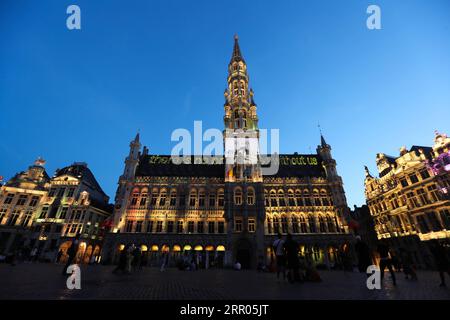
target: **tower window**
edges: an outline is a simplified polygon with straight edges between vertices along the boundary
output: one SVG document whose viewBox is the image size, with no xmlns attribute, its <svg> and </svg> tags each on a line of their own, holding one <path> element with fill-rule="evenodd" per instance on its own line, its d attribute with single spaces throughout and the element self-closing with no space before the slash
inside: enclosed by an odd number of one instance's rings
<svg viewBox="0 0 450 320">
<path fill-rule="evenodd" d="M 238 232 L 242 232 L 242 220 L 240 219 L 236 219 L 235 222 L 235 231 Z"/>
<path fill-rule="evenodd" d="M 255 232 L 255 219 L 249 219 L 248 222 L 248 231 L 251 232 Z"/>
<path fill-rule="evenodd" d="M 234 201 L 235 205 L 241 205 L 242 203 L 242 190 L 240 188 L 236 188 L 234 191 Z"/>
<path fill-rule="evenodd" d="M 255 203 L 255 194 L 253 188 L 248 188 L 247 193 L 247 201 L 248 205 L 254 205 Z"/>
</svg>

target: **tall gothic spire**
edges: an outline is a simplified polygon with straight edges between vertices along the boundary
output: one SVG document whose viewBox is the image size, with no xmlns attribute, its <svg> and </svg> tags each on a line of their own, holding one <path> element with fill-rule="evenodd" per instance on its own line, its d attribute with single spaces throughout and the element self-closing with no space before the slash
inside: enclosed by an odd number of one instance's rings
<svg viewBox="0 0 450 320">
<path fill-rule="evenodd" d="M 234 37 L 234 44 L 232 56 L 230 63 L 234 61 L 241 61 L 245 62 L 242 56 L 240 49 L 238 40 L 238 36 L 236 34 Z"/>
</svg>

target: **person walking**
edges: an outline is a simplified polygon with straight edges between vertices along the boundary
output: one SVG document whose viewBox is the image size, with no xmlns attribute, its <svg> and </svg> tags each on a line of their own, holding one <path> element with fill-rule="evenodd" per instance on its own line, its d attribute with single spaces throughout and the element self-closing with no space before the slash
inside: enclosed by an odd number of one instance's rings
<svg viewBox="0 0 450 320">
<path fill-rule="evenodd" d="M 128 249 L 126 253 L 126 273 L 131 274 L 132 268 L 133 257 L 133 253 L 135 249 L 135 245 L 133 243 Z"/>
<path fill-rule="evenodd" d="M 62 274 L 65 275 L 67 274 L 67 270 L 69 266 L 73 264 L 74 261 L 78 251 L 78 241 L 76 238 L 71 244 L 67 251 L 68 259 L 63 269 Z"/>
<path fill-rule="evenodd" d="M 435 263 L 441 280 L 440 287 L 446 287 L 445 277 L 445 273 L 447 273 L 450 277 L 450 263 L 448 255 L 446 248 L 442 245 L 440 244 L 438 240 L 432 240 L 431 245 L 431 251 L 434 257 Z"/>
<path fill-rule="evenodd" d="M 392 262 L 389 256 L 389 246 L 385 244 L 381 243 L 377 246 L 377 250 L 380 256 L 380 266 L 379 264 L 381 276 L 381 280 L 383 280 L 384 276 L 384 271 L 387 267 L 391 275 L 394 287 L 395 285 L 396 287 L 396 279 L 395 274 L 392 267 Z"/>
<path fill-rule="evenodd" d="M 284 240 L 282 240 L 282 236 L 281 233 L 278 233 L 277 238 L 274 242 L 273 245 L 273 249 L 275 253 L 276 258 L 277 272 L 277 278 L 278 280 L 281 272 L 283 275 L 283 279 L 286 279 L 286 272 L 285 268 L 286 264 L 285 254 L 284 245 Z"/>
<path fill-rule="evenodd" d="M 160 272 L 164 272 L 165 270 L 166 265 L 167 267 L 168 257 L 168 252 L 163 252 L 162 255 L 162 263 L 160 268 Z"/>
<path fill-rule="evenodd" d="M 355 250 L 357 254 L 358 262 L 358 270 L 362 273 L 366 273 L 367 269 L 372 263 L 372 259 L 370 254 L 370 250 L 367 244 L 363 241 L 359 235 L 356 238 Z"/>
<path fill-rule="evenodd" d="M 300 280 L 299 271 L 299 266 L 298 251 L 299 247 L 298 243 L 294 240 L 293 239 L 291 234 L 288 234 L 286 240 L 284 244 L 284 248 L 286 253 L 287 264 L 288 274 L 288 281 L 291 283 L 295 282 Z"/>
<path fill-rule="evenodd" d="M 37 247 L 36 247 L 32 248 L 32 249 L 30 253 L 30 262 L 35 262 L 37 259 L 37 254 L 38 250 Z"/>
</svg>

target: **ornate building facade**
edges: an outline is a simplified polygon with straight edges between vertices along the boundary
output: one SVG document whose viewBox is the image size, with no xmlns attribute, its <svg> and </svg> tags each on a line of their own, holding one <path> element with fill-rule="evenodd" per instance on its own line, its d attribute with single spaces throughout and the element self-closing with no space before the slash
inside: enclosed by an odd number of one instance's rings
<svg viewBox="0 0 450 320">
<path fill-rule="evenodd" d="M 11 254 L 17 249 L 27 247 L 31 249 L 37 247 L 39 258 L 45 260 L 54 260 L 58 251 L 63 250 L 62 261 L 66 258 L 65 253 L 72 240 L 76 238 L 80 240 L 78 256 L 81 262 L 88 262 L 94 256 L 99 260 L 104 230 L 104 221 L 112 214 L 112 206 L 108 204 L 109 198 L 103 191 L 94 176 L 85 163 L 77 163 L 57 170 L 54 176 L 50 178 L 44 170 L 44 160 L 38 159 L 27 171 L 19 173 L 11 179 L 1 188 L 0 203 L 0 230 L 1 234 L 0 245 L 0 252 L 6 255 Z"/>
<path fill-rule="evenodd" d="M 388 156 L 382 153 L 377 154 L 376 160 L 379 177 L 373 177 L 366 166 L 365 195 L 370 212 L 374 220 L 378 239 L 387 242 L 397 253 L 401 247 L 409 250 L 416 264 L 424 268 L 429 268 L 433 264 L 427 244 L 428 239 L 450 239 L 450 200 L 448 192 L 450 185 L 450 160 L 449 153 L 450 139 L 445 135 L 436 133 L 434 147 L 426 147 L 414 146 L 408 151 L 404 146 L 400 150 L 400 155 L 396 157 Z"/>
<path fill-rule="evenodd" d="M 123 174 L 119 178 L 115 201 L 113 231 L 107 235 L 103 252 L 103 259 L 112 262 L 116 261 L 119 253 L 126 245 L 132 243 L 141 247 L 148 264 L 156 264 L 162 252 L 168 252 L 173 263 L 180 256 L 186 254 L 194 255 L 200 264 L 207 267 L 211 264 L 228 265 L 238 261 L 245 267 L 254 268 L 258 262 L 269 262 L 272 254 L 271 247 L 277 233 L 291 233 L 300 244 L 299 250 L 317 263 L 331 265 L 338 262 L 337 251 L 348 245 L 352 238 L 348 231 L 345 216 L 348 210 L 342 180 L 336 170 L 336 161 L 332 158 L 330 145 L 322 138 L 315 154 L 279 155 L 279 171 L 273 175 L 263 175 L 259 151 L 255 154 L 236 149 L 231 156 L 234 160 L 242 156 L 243 160 L 228 162 L 223 158 L 206 160 L 202 157 L 190 156 L 188 163 L 175 164 L 170 156 L 149 154 L 147 146 L 142 149 L 139 133 L 131 143 Z M 249 75 L 236 36 L 231 60 L 228 66 L 227 88 L 225 92 L 223 143 L 242 139 L 259 139 L 257 108 L 253 91 L 249 85 Z"/>
<path fill-rule="evenodd" d="M 45 161 L 39 158 L 27 170 L 17 174 L 0 187 L 0 254 L 7 255 L 11 254 L 17 249 L 22 246 L 28 237 L 35 219 L 37 209 L 44 200 L 49 186 L 50 179 L 46 172 L 44 167 Z"/>
</svg>

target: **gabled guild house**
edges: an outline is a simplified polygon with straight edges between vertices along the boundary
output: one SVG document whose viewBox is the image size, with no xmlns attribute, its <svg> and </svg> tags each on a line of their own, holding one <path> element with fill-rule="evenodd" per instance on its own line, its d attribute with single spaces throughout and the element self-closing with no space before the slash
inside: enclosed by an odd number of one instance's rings
<svg viewBox="0 0 450 320">
<path fill-rule="evenodd" d="M 123 174 L 119 178 L 115 200 L 114 215 L 111 231 L 106 238 L 102 253 L 103 261 L 116 262 L 121 251 L 127 245 L 132 244 L 141 247 L 146 265 L 158 265 L 163 253 L 169 254 L 169 263 L 173 265 L 180 256 L 187 255 L 194 256 L 201 267 L 228 266 L 238 261 L 246 268 L 255 268 L 258 262 L 270 263 L 273 259 L 272 244 L 278 232 L 284 235 L 291 233 L 299 244 L 299 251 L 316 263 L 330 267 L 339 262 L 338 251 L 349 250 L 353 236 L 348 231 L 346 216 L 348 209 L 342 180 L 336 169 L 336 162 L 331 155 L 331 148 L 322 135 L 315 154 L 280 154 L 279 159 L 279 171 L 273 175 L 262 175 L 262 167 L 259 153 L 256 163 L 228 163 L 224 161 L 205 161 L 192 155 L 190 163 L 175 164 L 169 155 L 151 155 L 147 146 L 142 148 L 139 133 L 131 143 Z M 250 87 L 247 65 L 241 53 L 237 37 L 235 37 L 233 52 L 228 68 L 227 85 L 224 108 L 224 138 L 248 138 L 259 139 L 257 108 L 253 91 Z"/>
</svg>

